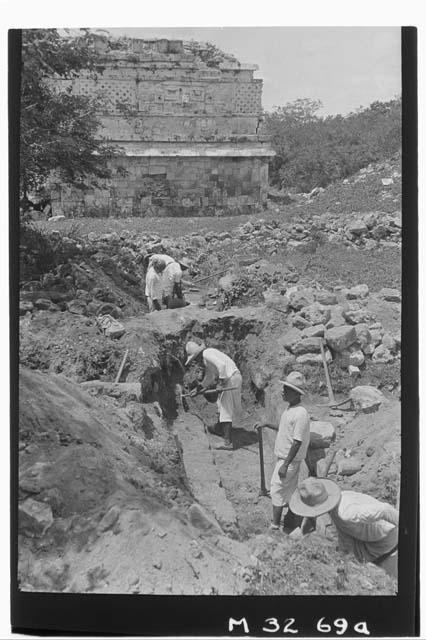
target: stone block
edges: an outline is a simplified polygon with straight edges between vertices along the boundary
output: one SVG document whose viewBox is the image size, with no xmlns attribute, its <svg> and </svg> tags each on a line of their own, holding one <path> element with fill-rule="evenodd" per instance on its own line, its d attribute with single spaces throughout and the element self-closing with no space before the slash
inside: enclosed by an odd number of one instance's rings
<svg viewBox="0 0 426 640">
<path fill-rule="evenodd" d="M 344 326 L 334 327 L 326 330 L 325 339 L 328 346 L 334 351 L 339 353 L 343 351 L 353 344 L 356 340 L 356 333 L 354 327 L 343 325 Z"/>
<path fill-rule="evenodd" d="M 19 522 L 19 531 L 25 535 L 32 537 L 37 537 L 43 535 L 53 522 L 53 518 L 51 506 L 28 497 L 24 502 L 20 503 L 18 508 Z"/>
<path fill-rule="evenodd" d="M 362 386 L 354 387 L 350 392 L 350 398 L 353 406 L 356 411 L 366 413 L 370 413 L 378 410 L 384 399 L 383 395 L 377 388 L 367 385 L 360 385 Z"/>
</svg>

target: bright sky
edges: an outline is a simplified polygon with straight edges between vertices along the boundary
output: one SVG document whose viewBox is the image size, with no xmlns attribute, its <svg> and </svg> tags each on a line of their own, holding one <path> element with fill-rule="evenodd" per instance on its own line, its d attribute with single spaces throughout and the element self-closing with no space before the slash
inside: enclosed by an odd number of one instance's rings
<svg viewBox="0 0 426 640">
<path fill-rule="evenodd" d="M 110 29 L 111 33 L 143 38 L 162 37 L 188 39 L 211 42 L 226 52 L 234 54 L 242 63 L 256 63 L 259 67 L 256 77 L 263 78 L 263 107 L 267 110 L 298 98 L 320 99 L 323 104 L 323 114 L 345 114 L 362 106 L 367 106 L 375 100 L 389 100 L 401 93 L 401 82 L 400 29 L 396 27 L 235 27 L 216 28 L 142 28 Z"/>
</svg>

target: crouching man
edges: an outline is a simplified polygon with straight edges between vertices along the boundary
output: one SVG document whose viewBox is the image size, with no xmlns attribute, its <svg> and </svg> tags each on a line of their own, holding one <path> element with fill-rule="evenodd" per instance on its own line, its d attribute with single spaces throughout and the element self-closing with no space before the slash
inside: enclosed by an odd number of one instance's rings
<svg viewBox="0 0 426 640">
<path fill-rule="evenodd" d="M 232 425 L 241 412 L 241 393 L 242 379 L 241 374 L 234 361 L 224 353 L 214 348 L 206 348 L 204 344 L 200 345 L 190 340 L 186 346 L 187 359 L 185 363 L 186 366 L 196 359 L 200 359 L 205 369 L 204 377 L 199 387 L 193 391 L 193 395 L 200 393 L 208 389 L 218 380 L 216 388 L 220 391 L 217 401 L 219 413 L 219 430 L 208 430 L 217 435 L 223 435 L 225 441 L 214 448 L 218 449 L 233 450 Z"/>
<path fill-rule="evenodd" d="M 296 490 L 290 501 L 290 507 L 293 512 L 300 516 L 313 518 L 328 513 L 337 530 L 339 545 L 342 551 L 353 553 L 360 563 L 372 562 L 380 566 L 392 576 L 397 578 L 397 555 L 399 514 L 395 508 L 368 495 L 352 491 L 341 491 L 337 484 L 330 480 L 325 479 L 307 478 Z"/>
<path fill-rule="evenodd" d="M 310 421 L 308 412 L 301 404 L 301 399 L 305 392 L 305 379 L 301 373 L 294 371 L 288 375 L 284 381 L 280 381 L 283 385 L 282 394 L 284 400 L 288 403 L 288 407 L 282 414 L 278 428 L 271 424 L 256 425 L 256 427 L 263 426 L 278 430 L 276 438 L 274 451 L 277 461 L 271 478 L 270 493 L 272 504 L 272 521 L 270 528 L 277 531 L 280 527 L 284 507 L 288 507 L 290 499 L 298 484 L 301 465 L 305 459 L 310 439 Z"/>
</svg>

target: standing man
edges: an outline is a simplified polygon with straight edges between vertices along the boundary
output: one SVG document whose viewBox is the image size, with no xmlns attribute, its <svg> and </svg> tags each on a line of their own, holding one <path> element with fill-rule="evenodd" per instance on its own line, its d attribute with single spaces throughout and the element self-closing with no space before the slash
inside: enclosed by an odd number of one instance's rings
<svg viewBox="0 0 426 640">
<path fill-rule="evenodd" d="M 200 394 L 217 382 L 217 387 L 220 391 L 217 403 L 219 414 L 219 427 L 224 437 L 224 443 L 217 445 L 215 449 L 233 450 L 232 427 L 233 423 L 241 412 L 241 395 L 242 377 L 234 361 L 224 353 L 214 348 L 206 348 L 204 344 L 200 345 L 190 340 L 186 346 L 187 359 L 185 363 L 186 366 L 196 359 L 201 359 L 205 370 L 204 377 L 199 387 L 193 390 L 192 395 Z"/>
<path fill-rule="evenodd" d="M 339 547 L 344 551 L 353 553 L 360 563 L 372 562 L 380 566 L 392 576 L 397 577 L 397 557 L 399 513 L 395 508 L 368 495 L 352 491 L 341 491 L 337 484 L 330 480 L 313 478 L 307 478 L 295 492 L 290 501 L 290 507 L 293 512 L 303 517 L 317 517 L 328 512 L 337 530 L 339 543 Z"/>
<path fill-rule="evenodd" d="M 160 256 L 153 256 L 149 263 L 146 277 L 145 294 L 147 298 L 149 313 L 155 310 L 160 311 L 161 309 L 161 304 L 163 293 L 162 273 L 166 267 L 165 261 Z"/>
<path fill-rule="evenodd" d="M 279 381 L 283 384 L 282 397 L 290 406 L 282 413 L 277 434 L 274 451 L 277 461 L 272 475 L 270 491 L 272 503 L 272 521 L 270 528 L 277 531 L 280 527 L 284 507 L 288 507 L 290 499 L 298 484 L 301 465 L 305 459 L 310 439 L 310 422 L 308 412 L 301 404 L 301 398 L 304 394 L 305 380 L 301 373 L 294 371 L 288 375 L 284 381 Z M 267 423 L 259 426 L 267 426 L 277 431 L 276 426 Z"/>
</svg>

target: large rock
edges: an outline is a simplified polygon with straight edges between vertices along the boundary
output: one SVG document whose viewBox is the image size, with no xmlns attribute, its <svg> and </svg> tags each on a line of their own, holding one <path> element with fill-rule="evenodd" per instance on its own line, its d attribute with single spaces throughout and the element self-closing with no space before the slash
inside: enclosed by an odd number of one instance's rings
<svg viewBox="0 0 426 640">
<path fill-rule="evenodd" d="M 359 236 L 360 236 L 368 232 L 368 229 L 366 225 L 363 220 L 356 220 L 349 223 L 346 228 L 347 236 L 351 239 L 352 235 Z"/>
<path fill-rule="evenodd" d="M 360 345 L 361 349 L 363 349 L 372 342 L 371 334 L 366 323 L 360 323 L 355 325 L 354 325 L 357 341 Z"/>
<path fill-rule="evenodd" d="M 331 316 L 331 312 L 328 307 L 324 306 L 317 302 L 313 303 L 313 304 L 303 307 L 300 312 L 301 316 L 307 320 L 311 325 L 326 324 Z"/>
<path fill-rule="evenodd" d="M 124 326 L 110 315 L 105 315 L 103 316 L 98 316 L 97 321 L 100 327 L 104 332 L 107 337 L 119 339 L 125 332 Z"/>
<path fill-rule="evenodd" d="M 377 347 L 372 356 L 372 361 L 374 362 L 381 363 L 385 364 L 393 362 L 395 358 L 394 357 L 388 348 L 386 348 L 383 344 L 378 346 Z"/>
<path fill-rule="evenodd" d="M 282 295 L 276 290 L 269 289 L 263 292 L 263 297 L 265 301 L 266 306 L 270 308 L 274 308 L 284 312 L 289 312 L 289 301 L 287 297 Z"/>
<path fill-rule="evenodd" d="M 348 371 L 349 375 L 353 378 L 359 377 L 361 374 L 360 370 L 358 366 L 350 365 L 348 367 Z"/>
<path fill-rule="evenodd" d="M 385 224 L 380 224 L 375 227 L 371 230 L 371 234 L 374 239 L 378 240 L 383 239 L 387 237 L 389 231 Z"/>
<path fill-rule="evenodd" d="M 337 297 L 335 293 L 327 291 L 316 291 L 314 295 L 315 299 L 315 301 L 323 305 L 333 305 L 337 304 Z"/>
<path fill-rule="evenodd" d="M 346 291 L 346 295 L 347 299 L 362 299 L 368 297 L 369 293 L 369 289 L 368 285 L 364 284 L 360 284 L 353 287 L 347 290 Z"/>
<path fill-rule="evenodd" d="M 362 307 L 349 306 L 349 309 L 343 310 L 342 314 L 347 322 L 353 325 L 369 322 L 375 318 L 372 313 L 367 309 Z"/>
<path fill-rule="evenodd" d="M 337 474 L 344 476 L 349 476 L 353 475 L 361 470 L 363 466 L 361 462 L 358 458 L 346 458 L 344 457 L 338 461 L 337 466 Z"/>
<path fill-rule="evenodd" d="M 287 291 L 287 295 L 289 299 L 290 307 L 297 311 L 298 311 L 314 302 L 314 292 L 310 289 L 300 289 L 302 290 L 290 291 L 292 292 Z"/>
<path fill-rule="evenodd" d="M 52 307 L 52 303 L 50 299 L 46 298 L 37 298 L 34 304 L 37 309 L 42 310 L 47 310 L 51 308 Z"/>
<path fill-rule="evenodd" d="M 292 347 L 302 339 L 302 332 L 294 326 L 290 328 L 286 329 L 279 341 L 279 343 L 287 349 L 292 351 Z"/>
<path fill-rule="evenodd" d="M 30 494 L 37 494 L 43 491 L 46 486 L 46 475 L 52 466 L 44 462 L 38 462 L 24 470 L 20 470 L 19 477 L 19 487 L 20 491 Z"/>
<path fill-rule="evenodd" d="M 335 439 L 336 435 L 334 426 L 330 422 L 320 421 L 310 421 L 310 445 L 313 449 L 318 448 L 328 448 Z"/>
<path fill-rule="evenodd" d="M 400 303 L 401 301 L 401 294 L 399 290 L 398 289 L 386 288 L 382 288 L 378 294 L 378 296 L 386 301 Z"/>
<path fill-rule="evenodd" d="M 30 537 L 40 536 L 44 534 L 47 529 L 53 524 L 53 517 L 51 507 L 44 503 L 28 498 L 18 506 L 19 522 L 19 532 Z"/>
<path fill-rule="evenodd" d="M 397 350 L 397 343 L 394 337 L 390 334 L 389 333 L 385 333 L 382 338 L 382 345 L 392 353 L 395 353 Z"/>
<path fill-rule="evenodd" d="M 310 325 L 309 321 L 307 320 L 299 314 L 295 314 L 295 315 L 292 319 L 292 323 L 294 327 L 300 330 L 303 330 L 309 327 Z"/>
<path fill-rule="evenodd" d="M 70 301 L 67 306 L 68 311 L 71 313 L 79 315 L 87 315 L 87 304 L 84 300 L 80 299 L 77 299 Z"/>
<path fill-rule="evenodd" d="M 291 351 L 296 355 L 300 355 L 310 353 L 320 353 L 320 339 L 313 337 L 310 338 L 305 338 L 293 345 Z"/>
<path fill-rule="evenodd" d="M 334 351 L 338 353 L 343 351 L 353 344 L 356 340 L 356 333 L 354 327 L 345 325 L 342 326 L 334 327 L 327 330 L 325 334 L 325 339 L 329 347 Z"/>
<path fill-rule="evenodd" d="M 204 532 L 215 533 L 223 533 L 219 525 L 215 519 L 211 516 L 197 503 L 193 503 L 188 509 L 187 513 L 190 524 L 194 527 Z"/>
<path fill-rule="evenodd" d="M 19 306 L 19 314 L 20 316 L 24 315 L 29 312 L 31 312 L 34 310 L 34 306 L 33 302 L 29 301 L 20 301 Z"/>
<path fill-rule="evenodd" d="M 308 353 L 296 357 L 296 361 L 298 364 L 315 365 L 322 363 L 322 358 L 321 354 L 313 353 Z M 325 358 L 327 363 L 332 362 L 332 356 L 329 350 L 325 348 Z"/>
<path fill-rule="evenodd" d="M 384 399 L 383 395 L 377 388 L 367 385 L 361 385 L 363 386 L 354 387 L 350 392 L 350 398 L 353 406 L 356 411 L 366 413 L 370 413 L 377 410 L 380 406 Z"/>
<path fill-rule="evenodd" d="M 323 337 L 325 332 L 325 326 L 322 324 L 318 324 L 320 325 L 315 325 L 311 327 L 306 327 L 302 332 L 303 339 L 304 338 Z"/>
<path fill-rule="evenodd" d="M 114 527 L 118 521 L 121 513 L 119 506 L 113 505 L 102 518 L 97 527 L 98 532 L 104 532 Z"/>
<path fill-rule="evenodd" d="M 331 312 L 331 316 L 329 320 L 326 324 L 326 328 L 331 328 L 345 325 L 346 322 L 342 315 L 343 309 L 342 305 L 338 305 L 330 307 Z"/>
</svg>

